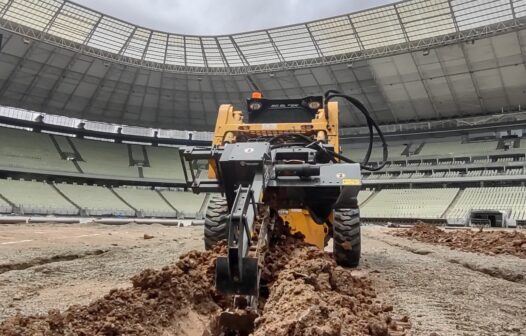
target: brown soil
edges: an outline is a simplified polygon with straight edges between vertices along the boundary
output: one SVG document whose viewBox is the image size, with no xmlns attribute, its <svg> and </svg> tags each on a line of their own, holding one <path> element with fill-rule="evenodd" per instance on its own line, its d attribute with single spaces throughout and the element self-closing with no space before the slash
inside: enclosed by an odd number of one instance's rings
<svg viewBox="0 0 526 336">
<path fill-rule="evenodd" d="M 468 229 L 462 230 L 446 231 L 432 225 L 419 223 L 409 229 L 396 230 L 393 235 L 429 243 L 447 246 L 451 248 L 469 252 L 476 252 L 491 255 L 504 254 L 513 255 L 522 258 L 526 258 L 526 234 L 516 231 L 485 231 L 481 229 L 477 231 Z"/>
<path fill-rule="evenodd" d="M 113 290 L 102 298 L 84 306 L 73 306 L 62 312 L 54 310 L 42 315 L 29 316 L 17 315 L 0 324 L 0 334 L 8 336 L 31 335 L 204 335 L 220 334 L 216 329 L 217 316 L 226 306 L 226 300 L 215 292 L 213 284 L 215 258 L 225 253 L 223 247 L 217 247 L 213 252 L 191 252 L 181 257 L 177 263 L 159 270 L 146 270 L 132 278 L 133 287 Z M 354 275 L 348 270 L 337 266 L 329 255 L 294 238 L 283 236 L 267 255 L 263 279 L 269 286 L 268 298 L 261 298 L 262 314 L 256 321 L 255 335 L 403 335 L 410 326 L 406 318 L 394 322 L 389 314 L 393 307 L 384 304 L 378 299 L 370 281 Z"/>
</svg>

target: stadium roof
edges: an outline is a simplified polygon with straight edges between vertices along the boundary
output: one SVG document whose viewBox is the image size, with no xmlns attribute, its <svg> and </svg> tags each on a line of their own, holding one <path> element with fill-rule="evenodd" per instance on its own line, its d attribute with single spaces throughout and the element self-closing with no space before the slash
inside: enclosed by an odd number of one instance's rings
<svg viewBox="0 0 526 336">
<path fill-rule="evenodd" d="M 0 103 L 45 112 L 126 124 L 184 129 L 211 129 L 214 124 L 217 106 L 222 103 L 242 104 L 243 100 L 254 87 L 260 88 L 268 96 L 282 97 L 318 94 L 329 88 L 338 88 L 355 95 L 366 104 L 381 123 L 397 123 L 516 110 L 524 101 L 525 79 L 525 32 L 521 29 L 526 20 L 526 0 L 419 0 L 405 1 L 323 20 L 252 32 L 217 36 L 193 36 L 154 31 L 113 18 L 68 1 L 52 0 L 0 0 L 0 27 L 5 33 L 0 60 Z M 355 116 L 342 119 L 343 125 L 363 125 L 363 120 Z"/>
</svg>

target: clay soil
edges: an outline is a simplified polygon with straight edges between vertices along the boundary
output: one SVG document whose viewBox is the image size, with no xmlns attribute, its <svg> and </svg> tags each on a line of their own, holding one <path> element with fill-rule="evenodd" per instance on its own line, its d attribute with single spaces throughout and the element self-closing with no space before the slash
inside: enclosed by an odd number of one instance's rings
<svg viewBox="0 0 526 336">
<path fill-rule="evenodd" d="M 502 254 L 513 255 L 522 258 L 526 258 L 526 234 L 518 231 L 506 231 L 477 229 L 477 230 L 466 229 L 446 231 L 433 225 L 420 223 L 408 229 L 397 230 L 393 233 L 395 236 L 402 237 L 429 243 L 442 245 L 463 251 L 482 253 L 490 255 L 497 255 Z"/>
<path fill-rule="evenodd" d="M 64 311 L 53 310 L 41 315 L 17 315 L 6 320 L 0 324 L 0 334 L 8 336 L 30 335 L 220 335 L 224 332 L 217 327 L 217 315 L 228 306 L 229 299 L 215 292 L 213 284 L 215 258 L 226 251 L 220 246 L 210 252 L 192 251 L 184 255 L 174 264 L 158 270 L 148 269 L 132 277 L 132 287 L 111 290 L 107 295 L 86 305 L 72 306 Z M 378 298 L 370 280 L 352 274 L 350 270 L 336 266 L 329 254 L 307 245 L 297 238 L 282 236 L 268 253 L 266 263 L 270 267 L 264 271 L 264 280 L 268 283 L 270 295 L 261 298 L 262 314 L 256 321 L 254 335 L 405 335 L 410 324 L 407 317 L 395 320 L 389 315 L 393 308 Z"/>
<path fill-rule="evenodd" d="M 0 335 L 81 335 L 81 330 L 87 335 L 202 335 L 209 328 L 209 336 L 217 336 L 217 330 L 213 329 L 217 314 L 226 306 L 224 299 L 214 293 L 210 280 L 210 260 L 215 254 L 203 251 L 202 227 L 179 228 L 157 225 L 95 225 L 21 224 L 17 225 L 0 225 L 0 306 Z M 362 226 L 362 260 L 359 267 L 351 271 L 337 267 L 328 255 L 306 246 L 287 247 L 280 245 L 266 261 L 265 281 L 270 282 L 269 289 L 261 301 L 262 317 L 256 321 L 256 335 L 279 335 L 286 332 L 290 335 L 331 335 L 341 328 L 341 334 L 384 333 L 390 315 L 398 329 L 407 329 L 406 315 L 411 325 L 409 331 L 388 329 L 389 334 L 402 333 L 427 336 L 513 336 L 526 335 L 526 259 L 508 254 L 493 254 L 467 252 L 444 245 L 395 236 L 391 233 L 403 230 L 374 226 Z M 144 240 L 145 234 L 154 238 Z"/>
</svg>

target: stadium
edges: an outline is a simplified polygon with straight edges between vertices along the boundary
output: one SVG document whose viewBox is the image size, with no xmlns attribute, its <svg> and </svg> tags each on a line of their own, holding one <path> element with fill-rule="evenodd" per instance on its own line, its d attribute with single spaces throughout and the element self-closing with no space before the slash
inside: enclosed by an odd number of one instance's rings
<svg viewBox="0 0 526 336">
<path fill-rule="evenodd" d="M 216 141 L 222 107 L 231 103 L 238 111 L 252 110 L 254 101 L 261 98 L 288 100 L 324 96 L 327 107 L 331 89 L 360 101 L 370 117 L 359 106 L 338 98 L 337 145 L 327 149 L 314 140 L 325 152 L 344 156 L 353 164 L 363 162 L 355 204 L 363 227 L 362 255 L 373 268 L 398 286 L 394 293 L 379 297 L 394 300 L 394 313 L 403 316 L 387 326 L 389 334 L 442 335 L 519 335 L 526 330 L 525 304 L 526 239 L 521 231 L 526 222 L 526 0 L 409 0 L 303 23 L 227 35 L 198 36 L 152 30 L 67 0 L 0 0 L 0 227 L 0 247 L 6 263 L 0 266 L 0 283 L 28 280 L 36 266 L 90 260 L 90 267 L 99 267 L 88 245 L 95 246 L 106 259 L 117 245 L 148 251 L 145 258 L 121 273 L 124 279 L 147 267 L 160 268 L 172 260 L 167 246 L 159 253 L 156 239 L 189 241 L 173 255 L 201 248 L 204 224 L 205 239 L 231 239 L 227 232 L 217 233 L 236 216 L 235 212 L 218 213 L 227 204 L 216 201 L 226 192 L 228 209 L 232 208 L 228 186 L 231 177 L 220 159 L 205 159 L 203 149 L 214 145 L 209 153 L 224 153 Z M 36 300 L 24 296 L 11 306 L 3 305 L 2 321 L 20 310 L 25 314 L 44 313 L 51 309 L 62 310 L 74 303 L 87 304 L 123 281 L 113 279 L 84 299 L 74 295 L 62 305 L 42 296 Z M 470 234 L 484 229 L 494 238 L 476 238 L 465 245 L 453 245 L 466 237 L 436 238 L 442 234 Z M 0 331 L 7 335 L 32 335 L 40 328 L 14 332 L 15 321 L 0 323 Z M 257 326 L 254 335 L 287 335 L 274 325 Z M 317 167 L 314 172 L 298 169 L 299 185 L 324 170 Z M 51 238 L 37 244 L 39 235 L 64 235 L 65 248 Z M 125 329 L 111 333 L 89 328 L 84 334 L 126 335 Z M 416 231 L 404 237 L 388 232 L 388 226 L 397 232 L 404 226 Z M 261 124 L 269 134 L 278 129 L 280 120 Z M 15 284 L 0 293 L 7 298 L 22 290 Z M 299 208 L 312 198 L 289 190 L 288 198 L 302 197 Z M 381 251 L 401 257 L 387 266 Z M 164 334 L 148 324 L 140 335 Z M 245 161 L 230 170 L 241 179 Z M 246 198 L 257 196 L 257 177 Z M 237 203 L 245 184 L 235 182 Z M 307 334 L 310 327 L 296 325 L 297 335 Z M 487 295 L 485 302 L 466 303 L 479 295 Z M 486 239 L 505 247 L 476 245 Z M 282 168 L 285 180 L 297 166 Z M 472 281 L 480 285 L 477 290 L 460 286 Z M 49 288 L 60 294 L 57 277 Z M 120 240 L 88 238 L 108 234 Z M 338 243 L 331 227 L 324 224 L 326 232 Z M 143 237 L 140 242 L 131 241 L 130 232 Z M 389 157 L 384 156 L 381 139 L 387 143 Z M 298 165 L 298 156 L 282 162 Z M 379 335 L 374 327 L 368 324 L 368 334 Z M 312 143 L 298 150 L 305 153 L 312 149 Z M 165 335 L 187 335 L 174 329 Z M 442 283 L 425 287 L 435 277 Z M 504 286 L 509 289 L 506 295 L 496 289 Z M 371 119 L 378 125 L 373 137 Z M 404 272 L 418 279 L 403 279 Z M 348 161 L 331 158 L 333 164 Z M 411 293 L 414 285 L 423 293 Z M 444 279 L 441 270 L 453 276 Z M 318 221 L 309 207 L 313 222 Z M 425 275 L 427 268 L 438 268 Z M 446 296 L 449 291 L 463 293 Z"/>
</svg>

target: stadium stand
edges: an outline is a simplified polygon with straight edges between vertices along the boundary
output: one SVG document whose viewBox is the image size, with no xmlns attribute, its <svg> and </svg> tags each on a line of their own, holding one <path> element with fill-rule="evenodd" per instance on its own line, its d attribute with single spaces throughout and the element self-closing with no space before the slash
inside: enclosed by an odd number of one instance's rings
<svg viewBox="0 0 526 336">
<path fill-rule="evenodd" d="M 0 193 L 0 213 L 5 214 L 9 214 L 13 213 L 13 208 L 1 194 L 1 191 Z"/>
<path fill-rule="evenodd" d="M 146 149 L 150 166 L 143 168 L 144 177 L 178 180 L 184 181 L 184 176 L 181 163 L 181 159 L 177 148 L 163 147 L 157 147 L 147 146 Z"/>
<path fill-rule="evenodd" d="M 174 191 L 164 190 L 160 192 L 164 197 L 173 207 L 177 209 L 179 213 L 179 217 L 190 218 L 200 218 L 201 216 L 200 211 L 206 198 L 206 194 L 195 194 L 188 192 L 182 192 Z"/>
<path fill-rule="evenodd" d="M 422 189 L 384 189 L 377 193 L 370 201 L 365 204 L 361 210 L 362 217 L 369 218 L 383 218 L 387 219 L 392 218 L 423 219 L 440 219 L 459 191 L 459 188 L 424 188 Z"/>
<path fill-rule="evenodd" d="M 430 143 L 425 143 L 418 155 L 423 156 L 438 156 L 462 154 L 471 154 L 478 153 L 485 154 L 496 151 L 497 143 L 496 141 L 477 142 L 469 143 L 461 143 L 458 141 L 442 141 L 444 142 Z"/>
<path fill-rule="evenodd" d="M 0 131 L 0 157 L 5 158 L 0 165 L 4 170 L 17 169 L 47 172 L 65 172 L 70 173 L 130 178 L 140 178 L 139 168 L 143 171 L 143 178 L 171 180 L 175 182 L 184 182 L 184 176 L 178 150 L 174 147 L 160 147 L 122 144 L 103 141 L 73 138 L 2 127 Z M 79 170 L 74 164 L 78 163 Z"/>
<path fill-rule="evenodd" d="M 526 220 L 526 187 L 522 186 L 516 187 L 498 187 L 476 188 L 467 188 L 463 191 L 458 200 L 447 213 L 445 217 L 452 218 L 467 218 L 471 210 L 499 210 L 510 211 L 510 218 L 517 220 Z"/>
<path fill-rule="evenodd" d="M 79 215 L 79 209 L 65 199 L 50 185 L 44 182 L 17 180 L 2 180 L 0 182 L 0 193 L 4 198 L 8 200 L 18 208 L 17 212 L 24 214 L 55 215 Z"/>
<path fill-rule="evenodd" d="M 360 206 L 365 202 L 374 194 L 374 190 L 363 190 L 359 192 L 357 199 L 358 199 L 358 203 Z"/>
<path fill-rule="evenodd" d="M 115 195 L 110 189 L 100 186 L 70 184 L 60 183 L 61 184 L 56 184 L 57 188 L 69 199 L 79 206 L 87 215 L 94 216 L 103 216 L 107 215 L 114 216 L 121 216 L 130 217 L 135 215 L 135 211 L 129 206 Z"/>
<path fill-rule="evenodd" d="M 129 204 L 137 211 L 139 216 L 144 217 L 177 217 L 177 211 L 162 198 L 157 191 L 149 189 L 141 189 L 134 187 L 121 187 L 112 189 L 125 201 Z"/>
<path fill-rule="evenodd" d="M 2 159 L 1 166 L 6 167 L 20 168 L 50 171 L 76 172 L 76 168 L 72 162 L 62 159 L 54 145 L 49 134 L 42 134 L 3 127 L 0 131 L 0 156 Z"/>
<path fill-rule="evenodd" d="M 343 155 L 344 155 L 356 161 L 362 161 L 364 158 L 368 148 L 361 147 L 357 147 L 353 145 L 347 144 L 341 144 L 342 151 Z M 389 145 L 389 158 L 397 158 L 402 157 L 402 153 L 406 147 L 405 145 Z M 381 147 L 374 147 L 370 159 L 373 161 L 377 160 L 381 160 L 383 152 Z"/>
<path fill-rule="evenodd" d="M 73 138 L 72 141 L 75 147 L 82 157 L 83 161 L 79 161 L 79 165 L 84 173 L 111 176 L 118 176 L 138 178 L 139 176 L 137 167 L 130 166 L 130 159 L 127 146 L 123 144 L 92 140 L 84 140 Z"/>
</svg>

